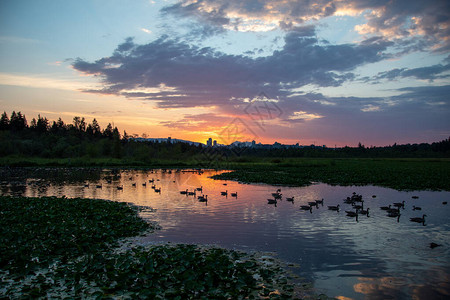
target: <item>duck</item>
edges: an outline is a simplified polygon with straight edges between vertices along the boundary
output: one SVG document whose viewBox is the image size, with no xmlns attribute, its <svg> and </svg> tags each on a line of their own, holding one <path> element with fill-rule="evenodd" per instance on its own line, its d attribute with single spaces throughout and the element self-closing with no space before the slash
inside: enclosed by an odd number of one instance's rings
<svg viewBox="0 0 450 300">
<path fill-rule="evenodd" d="M 352 217 L 357 217 L 358 215 L 358 213 L 353 211 L 346 211 L 347 216 Z"/>
<path fill-rule="evenodd" d="M 141 184 L 144 186 L 148 185 L 146 183 L 146 182 Z"/>
<path fill-rule="evenodd" d="M 89 187 L 89 183 L 85 184 L 84 183 L 84 187 L 90 188 Z"/>
<path fill-rule="evenodd" d="M 135 187 L 136 187 L 136 183 L 132 183 L 132 186 Z"/>
<path fill-rule="evenodd" d="M 281 199 L 282 195 L 283 194 L 277 193 L 272 193 L 272 196 L 276 199 Z"/>
<path fill-rule="evenodd" d="M 312 212 L 312 207 L 308 205 L 301 205 L 300 208 L 302 210 L 308 210 Z"/>
<path fill-rule="evenodd" d="M 410 218 L 410 221 L 413 222 L 421 223 L 425 223 L 425 217 L 428 215 L 424 214 L 423 215 L 422 217 L 416 217 Z"/>
<path fill-rule="evenodd" d="M 405 201 L 401 201 L 403 202 L 398 202 L 393 204 L 393 206 L 398 207 L 398 208 L 403 207 L 404 208 Z"/>
<path fill-rule="evenodd" d="M 156 188 L 153 190 L 157 193 L 161 193 L 161 188 Z"/>
<path fill-rule="evenodd" d="M 123 185 L 115 187 L 118 189 L 116 190 L 123 190 Z"/>
<path fill-rule="evenodd" d="M 362 209 L 360 210 L 359 211 L 360 214 L 369 216 L 369 208 L 367 208 L 367 210 Z"/>
<path fill-rule="evenodd" d="M 96 185 L 96 188 L 102 188 L 102 184 L 98 185 Z"/>
<path fill-rule="evenodd" d="M 281 188 L 277 189 L 276 193 L 277 191 L 277 193 L 281 193 L 281 189 L 279 189 Z"/>
<path fill-rule="evenodd" d="M 321 200 L 315 200 L 316 204 L 321 204 L 323 206 L 324 201 L 323 197 Z"/>
<path fill-rule="evenodd" d="M 328 210 L 339 211 L 339 204 L 336 206 L 328 206 Z"/>
<path fill-rule="evenodd" d="M 286 201 L 293 202 L 294 202 L 294 196 L 290 197 L 286 197 Z"/>
<path fill-rule="evenodd" d="M 226 190 L 225 192 L 221 192 L 222 197 L 223 196 L 227 196 L 228 195 L 228 191 Z"/>
<path fill-rule="evenodd" d="M 184 190 L 186 191 L 180 191 L 180 194 L 187 195 L 188 191 L 188 189 Z"/>
<path fill-rule="evenodd" d="M 413 196 L 410 198 L 414 199 L 418 199 L 420 197 L 418 196 Z"/>
<path fill-rule="evenodd" d="M 203 188 L 202 190 L 202 185 L 201 187 L 197 188 L 199 187 L 196 188 L 197 191 L 201 191 L 202 193 Z"/>
<path fill-rule="evenodd" d="M 308 202 L 308 203 L 311 207 L 316 206 L 317 209 L 318 207 L 318 206 L 317 202 L 313 201 L 312 202 Z"/>
<path fill-rule="evenodd" d="M 349 197 L 348 196 L 345 200 L 344 198 L 344 203 L 349 204 L 354 204 L 355 201 L 353 200 Z"/>
<path fill-rule="evenodd" d="M 203 196 L 198 196 L 198 201 L 201 202 L 207 202 L 208 201 L 207 197 L 208 199 L 208 195 L 203 195 L 205 196 L 201 195 Z"/>
<path fill-rule="evenodd" d="M 432 242 L 430 244 L 430 248 L 433 249 L 440 246 L 442 245 Z"/>
<path fill-rule="evenodd" d="M 232 198 L 233 197 L 236 197 L 237 199 L 237 192 L 233 193 L 231 193 Z"/>
<path fill-rule="evenodd" d="M 389 210 L 391 207 L 391 205 L 387 206 L 380 207 L 381 210 Z"/>
<path fill-rule="evenodd" d="M 267 199 L 269 205 L 270 204 L 276 204 L 277 202 L 277 200 L 275 199 Z"/>
<path fill-rule="evenodd" d="M 389 213 L 398 213 L 400 212 L 400 208 L 399 207 L 397 208 L 390 208 L 386 210 L 388 214 Z"/>
<path fill-rule="evenodd" d="M 364 208 L 364 203 L 362 200 L 361 205 L 359 205 L 353 204 L 354 209 L 359 210 Z"/>
<path fill-rule="evenodd" d="M 422 210 L 422 208 L 421 207 L 413 206 L 412 210 Z"/>
<path fill-rule="evenodd" d="M 196 190 L 192 191 L 194 192 L 189 192 L 186 194 L 193 196 L 191 195 L 195 196 L 196 194 Z"/>
<path fill-rule="evenodd" d="M 396 210 L 394 211 L 392 211 L 388 212 L 387 216 L 390 217 L 398 217 L 400 216 L 400 212 Z"/>
</svg>

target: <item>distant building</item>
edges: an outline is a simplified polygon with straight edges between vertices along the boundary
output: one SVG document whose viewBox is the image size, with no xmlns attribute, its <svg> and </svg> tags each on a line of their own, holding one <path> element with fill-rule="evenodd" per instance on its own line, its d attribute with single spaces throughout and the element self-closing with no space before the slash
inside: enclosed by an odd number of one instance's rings
<svg viewBox="0 0 450 300">
<path fill-rule="evenodd" d="M 216 147 L 217 145 L 217 141 L 215 139 L 213 142 L 213 146 Z"/>
<path fill-rule="evenodd" d="M 255 147 L 256 143 L 254 139 L 252 142 L 252 147 Z"/>
<path fill-rule="evenodd" d="M 207 141 L 207 145 L 208 147 L 212 147 L 212 138 L 209 138 Z"/>
<path fill-rule="evenodd" d="M 171 137 L 168 137 L 167 140 L 168 143 L 172 143 Z"/>
</svg>

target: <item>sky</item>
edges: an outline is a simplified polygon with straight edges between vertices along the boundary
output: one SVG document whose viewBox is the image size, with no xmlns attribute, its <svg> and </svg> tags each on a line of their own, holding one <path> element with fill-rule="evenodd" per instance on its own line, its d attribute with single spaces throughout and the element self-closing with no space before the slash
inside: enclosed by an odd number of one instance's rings
<svg viewBox="0 0 450 300">
<path fill-rule="evenodd" d="M 240 0 L 183 0 L 179 1 L 137 0 L 42 0 L 38 1 L 0 0 L 0 111 L 22 111 L 29 121 L 39 115 L 55 120 L 60 117 L 67 123 L 71 123 L 74 116 L 85 117 L 87 122 L 97 119 L 103 128 L 109 123 L 130 134 L 159 138 L 169 137 L 205 143 L 210 137 L 222 144 L 228 144 L 236 140 L 304 145 L 355 146 L 359 143 L 370 146 L 441 141 L 450 137 L 450 0 L 316 0 Z"/>
</svg>

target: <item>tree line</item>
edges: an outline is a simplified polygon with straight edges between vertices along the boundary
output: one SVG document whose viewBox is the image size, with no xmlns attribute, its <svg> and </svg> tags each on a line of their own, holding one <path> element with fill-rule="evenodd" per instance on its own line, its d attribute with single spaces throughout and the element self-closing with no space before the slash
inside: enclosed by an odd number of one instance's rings
<svg viewBox="0 0 450 300">
<path fill-rule="evenodd" d="M 262 158 L 309 157 L 325 157 L 334 158 L 359 157 L 363 158 L 388 157 L 450 157 L 450 139 L 432 143 L 393 145 L 381 147 L 366 147 L 360 143 L 357 147 L 327 148 L 310 146 L 301 148 L 295 147 L 259 148 L 206 147 L 201 145 L 195 146 L 187 143 L 147 142 L 136 141 L 124 131 L 121 135 L 119 129 L 110 123 L 102 129 L 95 117 L 89 124 L 84 117 L 75 116 L 71 123 L 67 124 L 60 118 L 56 121 L 51 122 L 45 117 L 39 115 L 28 123 L 25 115 L 20 112 L 13 111 L 10 116 L 4 111 L 0 118 L 0 156 L 38 157 L 47 158 L 115 158 L 147 164 L 163 160 L 168 161 L 201 163 L 216 159 L 246 162 Z"/>
</svg>

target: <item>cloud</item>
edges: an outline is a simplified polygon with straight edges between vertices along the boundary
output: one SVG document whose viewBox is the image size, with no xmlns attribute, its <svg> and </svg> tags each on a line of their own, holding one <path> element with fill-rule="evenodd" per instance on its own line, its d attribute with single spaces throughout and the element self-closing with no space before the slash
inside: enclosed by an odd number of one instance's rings
<svg viewBox="0 0 450 300">
<path fill-rule="evenodd" d="M 272 95 L 287 95 L 289 89 L 311 84 L 319 86 L 337 86 L 356 77 L 350 72 L 357 67 L 369 63 L 376 62 L 389 57 L 384 51 L 392 44 L 380 38 L 371 38 L 359 44 L 321 45 L 314 35 L 314 26 L 296 27 L 285 36 L 285 44 L 283 48 L 273 52 L 270 56 L 254 58 L 242 55 L 229 55 L 207 47 L 193 46 L 181 41 L 163 36 L 147 44 L 139 45 L 129 38 L 119 45 L 111 56 L 102 58 L 94 62 L 88 62 L 77 58 L 71 66 L 79 72 L 100 77 L 105 88 L 97 90 L 86 90 L 90 92 L 123 95 L 157 102 L 160 107 L 185 107 L 222 105 L 231 98 L 250 98 L 265 90 Z M 132 93 L 132 91 L 158 88 L 162 86 L 171 87 L 170 91 L 162 91 Z"/>
<path fill-rule="evenodd" d="M 428 1 L 414 0 L 398 0 L 394 1 L 382 0 L 377 1 L 367 0 L 336 1 L 330 0 L 308 1 L 295 0 L 291 1 L 279 0 L 247 0 L 239 1 L 217 0 L 181 0 L 175 4 L 162 8 L 162 14 L 173 15 L 179 18 L 189 18 L 208 26 L 227 30 L 246 31 L 268 31 L 278 28 L 286 30 L 302 25 L 309 21 L 322 19 L 332 15 L 341 16 L 363 16 L 367 22 L 356 26 L 355 30 L 362 34 L 381 35 L 389 39 L 407 39 L 416 47 L 431 47 L 436 51 L 445 52 L 450 50 L 450 2 L 446 0 L 432 0 Z M 416 40 L 420 36 L 420 41 Z"/>
<path fill-rule="evenodd" d="M 186 114 L 182 116 L 179 120 L 171 121 L 163 121 L 159 123 L 162 125 L 171 128 L 180 130 L 197 131 L 205 131 L 205 129 L 218 131 L 225 125 L 230 122 L 231 116 L 223 115 L 219 115 L 211 113 L 205 113 L 196 115 L 190 114 Z"/>
<path fill-rule="evenodd" d="M 139 29 L 145 33 L 150 34 L 152 33 L 152 31 L 146 28 L 141 28 Z"/>
<path fill-rule="evenodd" d="M 27 87 L 34 88 L 43 88 L 52 89 L 67 90 L 74 91 L 84 89 L 86 88 L 86 82 L 75 81 L 72 79 L 66 79 L 46 77 L 38 76 L 33 76 L 21 75 L 6 73 L 0 73 L 0 85 L 6 85 Z"/>
<path fill-rule="evenodd" d="M 450 72 L 450 64 L 438 64 L 426 67 L 414 68 L 410 69 L 408 68 L 404 68 L 398 69 L 400 68 L 393 69 L 388 71 L 380 72 L 373 78 L 370 80 L 379 80 L 383 79 L 392 80 L 399 78 L 414 77 L 418 79 L 432 81 L 438 79 L 444 79 L 450 77 L 449 70 Z"/>
</svg>

